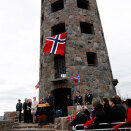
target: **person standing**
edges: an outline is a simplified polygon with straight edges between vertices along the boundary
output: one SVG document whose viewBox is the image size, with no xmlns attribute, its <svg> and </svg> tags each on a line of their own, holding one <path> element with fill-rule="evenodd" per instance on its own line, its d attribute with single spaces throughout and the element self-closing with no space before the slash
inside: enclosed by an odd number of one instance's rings
<svg viewBox="0 0 131 131">
<path fill-rule="evenodd" d="M 17 104 L 16 105 L 16 111 L 18 112 L 19 116 L 19 123 L 21 123 L 21 117 L 22 105 L 21 100 L 19 99 Z"/>
<path fill-rule="evenodd" d="M 53 125 L 54 121 L 54 103 L 53 98 L 50 94 L 50 92 L 46 91 L 46 99 L 45 97 L 44 102 L 49 104 L 50 106 L 51 107 L 46 107 L 47 111 L 47 119 L 48 123 L 52 123 Z"/>
<path fill-rule="evenodd" d="M 86 89 L 85 92 L 85 104 L 87 105 L 92 104 L 93 95 L 91 94 L 89 90 Z"/>
<path fill-rule="evenodd" d="M 76 95 L 74 99 L 74 103 L 77 105 L 82 105 L 82 96 L 80 95 L 80 91 L 76 91 Z"/>
<path fill-rule="evenodd" d="M 29 99 L 29 104 L 30 108 L 29 113 L 29 122 L 32 123 L 33 123 L 33 114 L 32 116 L 31 111 L 32 101 L 33 100 Z"/>
<path fill-rule="evenodd" d="M 27 98 L 25 98 L 25 102 L 23 104 L 24 118 L 24 123 L 27 123 Z"/>
<path fill-rule="evenodd" d="M 31 113 L 33 116 L 33 123 L 36 123 L 36 113 L 38 102 L 37 100 L 36 102 L 36 97 L 33 97 L 33 101 L 31 107 Z"/>
<path fill-rule="evenodd" d="M 70 95 L 67 95 L 66 107 L 67 106 L 72 106 L 73 104 L 73 100 L 72 100 Z"/>
<path fill-rule="evenodd" d="M 31 111 L 31 104 L 29 99 L 27 99 L 27 110 L 26 108 L 27 114 L 27 123 L 31 122 L 30 121 Z"/>
</svg>

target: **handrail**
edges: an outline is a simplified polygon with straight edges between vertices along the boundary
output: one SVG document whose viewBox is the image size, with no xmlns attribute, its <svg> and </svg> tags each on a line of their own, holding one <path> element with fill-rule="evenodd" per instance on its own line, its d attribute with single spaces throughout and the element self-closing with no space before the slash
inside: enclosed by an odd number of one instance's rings
<svg viewBox="0 0 131 131">
<path fill-rule="evenodd" d="M 116 125 L 121 123 L 126 124 L 126 122 L 115 122 L 113 123 L 99 123 L 100 126 L 104 125 L 108 125 L 106 126 L 111 125 Z M 83 124 L 78 124 L 74 127 L 74 131 L 78 131 L 77 128 L 79 127 L 83 127 L 84 130 Z M 88 129 L 91 130 L 114 130 L 112 127 L 111 128 L 101 129 Z M 130 129 L 131 131 L 131 127 L 124 127 L 126 128 L 121 128 L 119 129 L 124 129 L 127 128 L 125 129 Z M 88 130 L 87 128 L 86 130 Z M 81 129 L 81 131 L 82 131 L 82 130 Z"/>
</svg>

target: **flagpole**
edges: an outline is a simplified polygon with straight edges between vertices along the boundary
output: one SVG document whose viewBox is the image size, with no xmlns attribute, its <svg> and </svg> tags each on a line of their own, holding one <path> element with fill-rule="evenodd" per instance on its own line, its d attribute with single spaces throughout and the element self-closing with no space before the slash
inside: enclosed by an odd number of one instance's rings
<svg viewBox="0 0 131 131">
<path fill-rule="evenodd" d="M 80 95 L 81 93 L 81 79 L 79 84 L 80 88 Z M 80 76 L 80 74 L 78 75 Z M 81 78 L 82 77 L 80 77 L 80 78 Z"/>
</svg>

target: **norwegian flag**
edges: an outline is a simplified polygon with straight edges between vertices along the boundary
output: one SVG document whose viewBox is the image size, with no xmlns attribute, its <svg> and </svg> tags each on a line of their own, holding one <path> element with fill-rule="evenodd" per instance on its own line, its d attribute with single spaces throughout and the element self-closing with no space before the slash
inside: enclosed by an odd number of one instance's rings
<svg viewBox="0 0 131 131">
<path fill-rule="evenodd" d="M 57 35 L 49 37 L 46 39 L 45 45 L 43 49 L 43 52 L 54 54 L 58 54 L 63 56 L 65 51 L 65 45 L 67 33 L 66 32 L 58 35 Z"/>
<path fill-rule="evenodd" d="M 115 131 L 119 131 L 117 130 L 125 123 L 121 123 L 117 125 L 112 127 L 112 129 L 113 127 Z"/>
<path fill-rule="evenodd" d="M 95 118 L 92 119 L 88 121 L 84 124 L 83 123 L 84 128 L 88 128 L 88 127 L 92 126 L 92 125 L 95 120 Z"/>
<path fill-rule="evenodd" d="M 35 87 L 36 89 L 40 88 L 40 83 L 39 81 Z"/>
<path fill-rule="evenodd" d="M 71 121 L 73 120 L 75 119 L 75 118 L 74 114 L 73 116 L 70 116 L 66 119 Z"/>
<path fill-rule="evenodd" d="M 78 75 L 75 76 L 74 77 L 73 75 L 72 80 L 76 82 L 80 82 L 80 76 Z"/>
</svg>

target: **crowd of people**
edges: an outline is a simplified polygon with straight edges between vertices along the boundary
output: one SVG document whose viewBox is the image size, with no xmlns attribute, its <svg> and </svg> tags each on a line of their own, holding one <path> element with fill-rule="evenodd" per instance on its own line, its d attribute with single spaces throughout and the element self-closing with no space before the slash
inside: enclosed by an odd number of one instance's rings
<svg viewBox="0 0 131 131">
<path fill-rule="evenodd" d="M 95 100 L 92 104 L 93 107 L 91 111 L 88 110 L 87 106 L 82 106 L 82 110 L 78 112 L 74 120 L 69 124 L 74 127 L 78 124 L 83 124 L 92 119 L 95 118 L 94 122 L 95 126 L 96 127 L 97 127 L 99 123 L 105 123 L 122 122 L 126 122 L 131 124 L 131 99 L 127 99 L 126 101 L 122 101 L 120 97 L 118 96 L 114 96 L 108 100 L 107 98 L 103 98 L 103 101 L 101 103 L 96 101 Z"/>
<path fill-rule="evenodd" d="M 73 100 L 71 97 L 71 95 L 67 95 L 67 101 L 65 102 L 66 106 L 73 106 L 73 105 L 77 106 L 77 108 L 78 112 L 73 121 L 71 121 L 70 126 L 75 126 L 78 124 L 83 124 L 87 121 L 92 119 L 95 118 L 95 119 L 94 123 L 96 127 L 99 123 L 107 123 L 120 122 L 124 122 L 131 123 L 131 99 L 127 99 L 126 101 L 122 101 L 120 97 L 119 96 L 115 96 L 109 99 L 105 98 L 104 97 L 102 102 L 94 101 L 92 103 L 93 97 L 89 90 L 85 90 L 85 94 L 84 99 L 82 97 L 79 91 L 76 91 L 74 98 Z M 55 112 L 54 107 L 54 102 L 53 98 L 49 92 L 47 90 L 46 95 L 47 96 L 43 99 L 40 99 L 38 103 L 38 101 L 36 101 L 36 97 L 33 98 L 33 102 L 31 99 L 25 99 L 25 101 L 22 105 L 21 100 L 18 100 L 18 102 L 16 105 L 16 110 L 19 114 L 19 122 L 21 122 L 21 113 L 23 109 L 24 117 L 24 122 L 27 123 L 36 123 L 37 121 L 37 116 L 40 115 L 46 114 L 47 118 L 47 123 L 54 123 Z M 51 106 L 50 107 L 44 108 L 44 110 L 38 107 L 38 104 L 44 104 L 42 103 L 47 103 Z M 88 105 L 93 105 L 89 107 L 94 107 L 90 110 L 88 109 Z"/>
<path fill-rule="evenodd" d="M 42 115 L 43 113 L 47 115 L 47 123 L 53 123 L 53 116 L 52 118 L 53 114 L 52 116 L 53 112 L 52 114 L 53 110 L 53 98 L 47 90 L 46 95 L 47 96 L 43 99 L 45 100 L 41 99 L 39 101 L 39 103 L 36 99 L 36 97 L 33 98 L 33 101 L 30 99 L 25 98 L 25 102 L 22 104 L 20 99 L 19 99 L 17 104 L 16 105 L 16 110 L 19 116 L 19 122 L 21 122 L 22 116 L 21 117 L 21 113 L 23 110 L 24 118 L 24 123 L 36 123 L 37 121 L 37 117 L 38 115 Z M 42 104 L 45 103 L 47 104 L 47 102 L 50 106 L 46 108 L 46 106 L 43 111 L 43 109 L 38 107 L 38 104 Z"/>
</svg>

